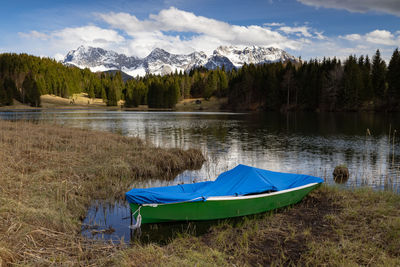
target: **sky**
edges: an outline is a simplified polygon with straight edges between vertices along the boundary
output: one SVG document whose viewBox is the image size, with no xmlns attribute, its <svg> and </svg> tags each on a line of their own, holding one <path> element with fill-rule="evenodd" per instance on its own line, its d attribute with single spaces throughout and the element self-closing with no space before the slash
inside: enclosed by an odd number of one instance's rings
<svg viewBox="0 0 400 267">
<path fill-rule="evenodd" d="M 306 60 L 313 58 L 333 57 L 344 58 L 352 54 L 373 56 L 376 50 L 380 49 L 382 56 L 388 61 L 394 49 L 400 46 L 400 0 L 272 0 L 254 1 L 232 0 L 228 1 L 206 0 L 139 0 L 106 0 L 46 0 L 40 1 L 14 0 L 2 2 L 0 10 L 0 53 L 5 52 L 25 53 L 55 58 L 60 61 L 70 51 L 82 45 L 105 48 L 131 56 L 146 57 L 156 46 L 174 54 L 186 54 L 196 51 L 202 51 L 210 55 L 219 45 L 252 46 L 252 45 L 281 48 L 294 55 Z"/>
</svg>

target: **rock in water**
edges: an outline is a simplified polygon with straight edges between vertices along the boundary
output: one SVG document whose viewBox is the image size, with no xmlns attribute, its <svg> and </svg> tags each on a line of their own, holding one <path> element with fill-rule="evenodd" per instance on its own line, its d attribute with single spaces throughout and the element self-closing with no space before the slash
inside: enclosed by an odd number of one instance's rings
<svg viewBox="0 0 400 267">
<path fill-rule="evenodd" d="M 347 181 L 349 177 L 349 171 L 347 167 L 343 165 L 340 165 L 336 166 L 333 172 L 333 177 L 335 182 L 341 184 L 347 182 Z"/>
</svg>

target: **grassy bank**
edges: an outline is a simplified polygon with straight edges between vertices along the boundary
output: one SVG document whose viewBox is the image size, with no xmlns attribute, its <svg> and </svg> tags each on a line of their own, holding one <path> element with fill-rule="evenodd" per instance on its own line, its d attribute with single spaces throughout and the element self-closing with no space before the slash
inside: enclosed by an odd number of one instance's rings
<svg viewBox="0 0 400 267">
<path fill-rule="evenodd" d="M 91 200 L 120 198 L 134 180 L 164 177 L 168 179 L 184 169 L 199 167 L 204 159 L 198 150 L 161 149 L 145 143 L 137 138 L 129 138 L 110 133 L 84 130 L 53 125 L 0 121 L 0 266 L 9 264 L 42 266 L 58 264 L 69 265 L 186 266 L 240 265 L 326 265 L 330 266 L 365 265 L 400 266 L 400 196 L 389 192 L 375 192 L 369 189 L 343 190 L 324 186 L 313 192 L 300 203 L 273 213 L 246 217 L 238 220 L 229 220 L 217 223 L 205 234 L 197 237 L 190 232 L 173 239 L 165 245 L 151 244 L 134 244 L 129 247 L 85 240 L 80 235 L 81 221 Z"/>
<path fill-rule="evenodd" d="M 221 106 L 225 106 L 227 102 L 227 98 L 220 98 L 212 97 L 206 101 L 204 98 L 186 99 L 179 101 L 174 109 L 168 108 L 150 108 L 146 105 L 140 105 L 137 107 L 129 108 L 123 107 L 125 101 L 120 100 L 117 106 L 107 106 L 105 102 L 99 98 L 90 99 L 86 93 L 81 93 L 79 94 L 74 94 L 69 98 L 64 98 L 54 95 L 45 94 L 40 97 L 41 101 L 41 108 L 32 107 L 27 104 L 23 104 L 14 99 L 13 101 L 13 105 L 9 106 L 0 106 L 0 110 L 19 109 L 99 109 L 114 110 L 118 109 L 134 111 L 169 111 L 173 110 L 180 111 L 221 111 Z"/>
<path fill-rule="evenodd" d="M 156 266 L 262 266 L 357 266 L 400 266 L 400 196 L 389 192 L 377 192 L 367 189 L 359 189 L 354 191 L 340 190 L 325 186 L 313 192 L 300 203 L 291 207 L 272 213 L 247 217 L 235 222 L 225 221 L 215 226 L 206 234 L 199 237 L 187 234 L 173 240 L 167 246 L 160 246 L 153 244 L 135 246 L 128 250 L 120 251 L 113 262 L 118 265 L 141 266 L 145 265 Z"/>
<path fill-rule="evenodd" d="M 102 244 L 96 244 L 83 240 L 79 233 L 82 219 L 91 200 L 98 199 L 121 198 L 132 182 L 139 179 L 162 178 L 169 179 L 185 169 L 200 167 L 204 160 L 200 151 L 192 149 L 184 151 L 179 149 L 163 149 L 155 147 L 136 138 L 130 138 L 110 133 L 91 131 L 46 124 L 35 124 L 27 122 L 10 122 L 0 120 L 0 263 L 34 264 L 38 265 L 58 263 L 71 264 L 106 264 L 118 247 Z"/>
<path fill-rule="evenodd" d="M 81 93 L 79 94 L 74 94 L 69 98 L 63 98 L 55 95 L 51 95 L 47 94 L 41 96 L 41 104 L 42 108 L 107 108 L 106 103 L 102 99 L 98 98 L 93 99 L 88 97 L 87 93 Z"/>
</svg>

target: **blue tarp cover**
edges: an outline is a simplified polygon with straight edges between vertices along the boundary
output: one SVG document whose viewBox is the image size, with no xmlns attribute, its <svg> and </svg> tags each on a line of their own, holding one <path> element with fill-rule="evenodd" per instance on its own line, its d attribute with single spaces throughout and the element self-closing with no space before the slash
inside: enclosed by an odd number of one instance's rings
<svg viewBox="0 0 400 267">
<path fill-rule="evenodd" d="M 144 189 L 135 188 L 126 193 L 126 198 L 130 203 L 143 204 L 151 204 L 172 203 L 188 201 L 204 201 L 213 196 L 233 196 L 259 193 L 271 190 L 278 191 L 297 187 L 312 183 L 323 183 L 322 179 L 317 177 L 306 175 L 274 172 L 243 165 L 240 165 L 230 170 L 219 175 L 215 181 L 202 182 L 190 184 L 185 184 L 173 186 L 148 188 Z"/>
</svg>

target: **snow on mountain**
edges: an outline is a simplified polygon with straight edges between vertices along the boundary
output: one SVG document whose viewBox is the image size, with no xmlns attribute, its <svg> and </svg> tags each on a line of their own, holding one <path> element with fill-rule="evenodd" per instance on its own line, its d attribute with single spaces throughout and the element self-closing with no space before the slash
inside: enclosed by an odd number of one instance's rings
<svg viewBox="0 0 400 267">
<path fill-rule="evenodd" d="M 222 68 L 223 65 L 225 69 L 230 70 L 236 67 L 241 67 L 243 64 L 239 66 L 235 66 L 229 58 L 225 56 L 219 55 L 218 55 L 214 53 L 208 60 L 204 67 L 208 69 L 213 69 Z"/>
<path fill-rule="evenodd" d="M 233 65 L 237 68 L 241 67 L 245 64 L 256 64 L 269 63 L 291 61 L 298 61 L 298 59 L 292 56 L 285 51 L 277 48 L 269 47 L 268 48 L 255 46 L 241 48 L 233 46 L 220 46 L 213 52 L 213 57 L 223 57 L 228 58 Z"/>
<path fill-rule="evenodd" d="M 141 60 L 136 57 L 128 57 L 122 54 L 119 54 L 113 51 L 110 51 L 99 48 L 81 46 L 74 50 L 70 51 L 65 57 L 64 62 L 65 63 L 77 66 L 81 68 L 87 67 L 94 71 L 103 71 L 103 69 L 109 70 L 114 69 L 120 69 L 124 66 L 136 67 L 141 64 Z"/>
<path fill-rule="evenodd" d="M 209 69 L 213 69 L 225 67 L 225 69 L 239 68 L 245 64 L 257 64 L 289 61 L 298 62 L 298 58 L 292 56 L 283 50 L 276 48 L 259 47 L 255 46 L 249 47 L 221 46 L 216 49 L 211 56 L 207 56 L 204 52 L 196 52 L 186 55 L 182 55 L 172 54 L 160 48 L 155 48 L 146 58 L 129 57 L 125 55 L 99 48 L 81 46 L 74 50 L 70 51 L 64 59 L 63 63 L 67 65 L 73 65 L 82 68 L 89 68 L 94 71 L 120 70 L 134 77 L 149 74 L 163 75 L 178 71 L 189 71 L 194 68 L 202 66 Z"/>
</svg>

